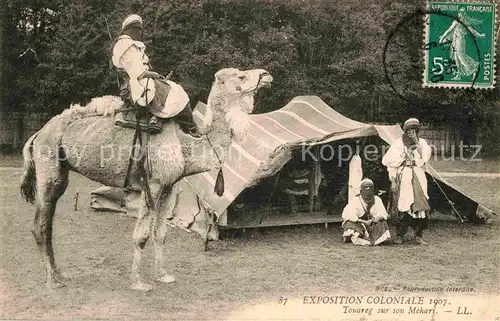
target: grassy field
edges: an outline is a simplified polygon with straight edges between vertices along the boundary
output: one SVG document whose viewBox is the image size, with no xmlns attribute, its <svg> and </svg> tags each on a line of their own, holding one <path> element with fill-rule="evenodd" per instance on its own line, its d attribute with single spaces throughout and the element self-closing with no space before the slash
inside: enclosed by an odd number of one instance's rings
<svg viewBox="0 0 500 321">
<path fill-rule="evenodd" d="M 23 164 L 23 162 L 21 154 L 19 152 L 19 155 L 15 154 L 9 155 L 0 155 L 0 167 L 21 167 Z"/>
<path fill-rule="evenodd" d="M 0 218 L 1 236 L 0 259 L 0 319 L 108 319 L 191 320 L 241 320 L 277 318 L 300 319 L 311 317 L 309 307 L 291 305 L 304 296 L 326 294 L 344 295 L 375 292 L 377 286 L 401 287 L 408 286 L 469 286 L 475 290 L 470 299 L 487 298 L 500 299 L 499 239 L 500 225 L 498 221 L 488 226 L 467 225 L 460 236 L 460 225 L 454 222 L 432 221 L 425 237 L 430 244 L 424 248 L 408 243 L 401 246 L 389 245 L 372 248 L 362 248 L 340 243 L 340 225 L 295 227 L 254 230 L 238 236 L 211 243 L 209 252 L 201 252 L 201 239 L 179 230 L 171 231 L 166 249 L 167 269 L 177 277 L 177 282 L 169 285 L 155 284 L 153 291 L 145 294 L 134 292 L 128 288 L 132 251 L 131 237 L 135 219 L 114 214 L 93 212 L 89 209 L 90 191 L 100 186 L 76 174 L 72 174 L 69 188 L 59 202 L 54 225 L 54 247 L 56 260 L 67 279 L 67 287 L 57 290 L 45 289 L 45 271 L 29 228 L 34 214 L 33 207 L 23 202 L 18 191 L 18 181 L 21 170 L 0 170 Z M 499 203 L 498 189 L 488 191 L 483 186 L 499 186 L 497 180 L 474 178 L 475 182 L 467 179 L 471 190 L 493 207 Z M 152 245 L 147 244 L 143 269 L 150 278 L 152 262 Z M 286 297 L 291 301 L 286 308 L 278 304 L 279 297 Z M 79 210 L 74 210 L 74 196 L 79 192 Z M 329 310 L 324 313 L 334 320 L 341 320 Z M 346 314 L 355 321 L 361 318 Z M 487 320 L 476 314 L 477 320 Z"/>
<path fill-rule="evenodd" d="M 444 159 L 442 158 L 436 157 L 436 160 L 431 160 L 430 163 L 438 172 L 454 172 L 461 173 L 465 172 L 478 173 L 500 173 L 500 159 L 496 159 L 492 158 L 488 159 L 479 159 L 475 161 L 453 160 L 454 161 Z"/>
</svg>

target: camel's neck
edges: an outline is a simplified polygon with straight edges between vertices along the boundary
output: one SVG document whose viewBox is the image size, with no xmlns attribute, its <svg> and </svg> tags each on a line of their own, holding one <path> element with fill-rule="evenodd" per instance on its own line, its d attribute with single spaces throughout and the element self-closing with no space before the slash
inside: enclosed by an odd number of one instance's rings
<svg viewBox="0 0 500 321">
<path fill-rule="evenodd" d="M 213 145 L 219 148 L 227 149 L 231 141 L 231 125 L 226 116 L 226 114 L 223 110 L 215 109 L 213 112 L 213 120 L 210 132 L 207 135 Z"/>
<path fill-rule="evenodd" d="M 191 174 L 200 172 L 210 170 L 219 166 L 219 158 L 221 162 L 224 162 L 227 156 L 228 149 L 231 142 L 231 130 L 230 123 L 226 118 L 226 108 L 223 108 L 219 105 L 211 105 L 209 100 L 208 108 L 212 108 L 213 114 L 213 119 L 210 127 L 210 131 L 205 138 L 199 139 L 184 136 L 183 144 L 192 151 L 191 157 L 186 158 L 185 174 Z"/>
</svg>

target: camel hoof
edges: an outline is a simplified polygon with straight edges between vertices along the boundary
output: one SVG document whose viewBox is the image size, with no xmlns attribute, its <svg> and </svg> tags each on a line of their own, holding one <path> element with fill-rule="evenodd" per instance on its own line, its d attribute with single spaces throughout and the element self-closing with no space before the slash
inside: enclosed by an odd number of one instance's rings
<svg viewBox="0 0 500 321">
<path fill-rule="evenodd" d="M 63 283 L 63 282 L 66 278 L 62 273 L 58 272 L 59 273 L 54 274 L 54 278 L 56 282 Z"/>
<path fill-rule="evenodd" d="M 148 292 L 152 290 L 152 285 L 144 283 L 139 282 L 135 284 L 131 287 L 134 290 L 144 292 Z"/>
<path fill-rule="evenodd" d="M 166 274 L 162 277 L 157 279 L 158 282 L 165 283 L 165 284 L 172 283 L 176 281 L 174 276 Z"/>
<path fill-rule="evenodd" d="M 416 237 L 415 239 L 415 243 L 419 245 L 427 245 L 429 244 L 420 237 Z"/>
<path fill-rule="evenodd" d="M 47 281 L 46 286 L 50 289 L 56 289 L 61 288 L 66 286 L 63 282 L 59 281 Z"/>
</svg>

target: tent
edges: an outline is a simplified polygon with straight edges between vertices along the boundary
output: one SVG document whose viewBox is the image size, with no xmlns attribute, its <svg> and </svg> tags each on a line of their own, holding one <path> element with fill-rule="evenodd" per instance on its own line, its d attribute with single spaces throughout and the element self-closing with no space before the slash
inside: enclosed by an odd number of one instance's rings
<svg viewBox="0 0 500 321">
<path fill-rule="evenodd" d="M 244 140 L 230 144 L 228 160 L 223 164 L 225 183 L 225 192 L 220 198 L 213 190 L 218 170 L 198 174 L 187 177 L 178 182 L 175 189 L 180 197 L 177 201 L 179 221 L 174 224 L 190 230 L 198 220 L 216 221 L 218 227 L 228 227 L 228 207 L 245 189 L 257 185 L 260 181 L 277 173 L 292 158 L 292 150 L 308 148 L 342 140 L 374 136 L 378 137 L 388 144 L 401 135 L 403 131 L 399 125 L 387 126 L 363 123 L 348 118 L 337 112 L 316 96 L 298 96 L 293 99 L 283 108 L 267 113 L 249 115 L 249 123 Z M 455 207 L 471 221 L 489 221 L 494 213 L 442 178 L 431 166 L 427 164 L 427 172 L 429 180 L 429 188 L 436 181 L 447 194 Z M 97 190 L 92 193 L 92 202 L 91 207 L 97 210 L 103 210 L 115 208 L 126 208 L 129 201 L 119 202 L 108 198 Z M 199 102 L 194 111 L 195 121 L 201 122 L 207 106 Z M 138 199 L 137 191 L 131 199 Z M 309 223 L 322 223 L 311 219 Z M 304 223 L 309 222 L 306 217 Z M 130 215 L 134 215 L 129 209 Z M 449 205 L 448 199 L 445 204 Z"/>
</svg>

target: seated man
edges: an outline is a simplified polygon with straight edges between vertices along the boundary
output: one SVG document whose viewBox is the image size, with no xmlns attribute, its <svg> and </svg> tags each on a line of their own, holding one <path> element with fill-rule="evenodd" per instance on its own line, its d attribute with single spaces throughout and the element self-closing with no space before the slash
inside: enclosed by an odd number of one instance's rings
<svg viewBox="0 0 500 321">
<path fill-rule="evenodd" d="M 351 241 L 354 245 L 378 245 L 391 238 L 387 222 L 388 214 L 384 206 L 380 197 L 374 195 L 374 183 L 369 179 L 365 179 L 361 181 L 360 190 L 360 194 L 351 199 L 343 211 L 342 215 L 343 221 L 342 225 L 343 229 L 343 242 Z"/>
<path fill-rule="evenodd" d="M 130 101 L 131 104 L 140 108 L 147 106 L 150 113 L 154 115 L 150 120 L 151 125 L 157 124 L 157 117 L 162 118 L 174 118 L 180 126 L 182 130 L 196 137 L 200 137 L 199 131 L 193 117 L 188 96 L 181 86 L 171 81 L 163 81 L 158 73 L 151 70 L 149 63 L 149 59 L 145 52 L 146 46 L 141 40 L 142 36 L 142 28 L 143 22 L 141 17 L 135 14 L 127 17 L 123 22 L 120 36 L 114 41 L 112 52 L 112 63 L 117 69 L 119 74 L 123 81 L 121 92 L 122 99 L 126 102 Z"/>
</svg>

